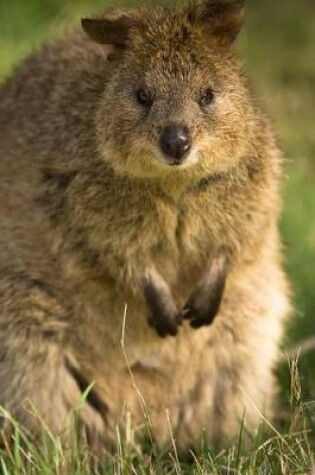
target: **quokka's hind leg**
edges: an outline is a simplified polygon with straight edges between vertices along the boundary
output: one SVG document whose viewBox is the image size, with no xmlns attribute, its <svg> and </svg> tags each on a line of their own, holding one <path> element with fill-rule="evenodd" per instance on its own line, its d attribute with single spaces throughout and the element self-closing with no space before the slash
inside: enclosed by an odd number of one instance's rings
<svg viewBox="0 0 315 475">
<path fill-rule="evenodd" d="M 40 439 L 47 428 L 55 435 L 60 436 L 65 443 L 71 442 L 70 425 L 73 429 L 74 411 L 78 411 L 76 417 L 80 419 L 78 426 L 86 433 L 89 443 L 96 449 L 101 445 L 106 408 L 99 403 L 92 389 L 84 400 L 81 392 L 86 390 L 84 379 L 70 362 L 66 347 L 67 324 L 65 318 L 65 311 L 41 284 L 33 280 L 2 279 L 0 283 L 0 404 L 10 416 L 6 417 L 4 412 L 0 419 L 3 437 L 10 438 L 12 426 L 10 420 L 11 415 L 33 439 Z"/>
</svg>

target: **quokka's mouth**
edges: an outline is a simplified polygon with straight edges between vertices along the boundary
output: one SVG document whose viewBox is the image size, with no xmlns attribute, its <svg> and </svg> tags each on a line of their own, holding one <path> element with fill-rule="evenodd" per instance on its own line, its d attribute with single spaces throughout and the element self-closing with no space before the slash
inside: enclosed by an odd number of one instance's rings
<svg viewBox="0 0 315 475">
<path fill-rule="evenodd" d="M 198 163 L 199 158 L 198 154 L 196 150 L 192 150 L 184 159 L 180 159 L 172 158 L 174 159 L 164 157 L 163 160 L 164 164 L 168 167 L 180 169 L 190 168 Z"/>
<path fill-rule="evenodd" d="M 173 167 L 179 167 L 184 165 L 184 162 L 180 161 L 172 160 L 171 161 L 167 161 L 165 162 L 168 166 Z"/>
</svg>

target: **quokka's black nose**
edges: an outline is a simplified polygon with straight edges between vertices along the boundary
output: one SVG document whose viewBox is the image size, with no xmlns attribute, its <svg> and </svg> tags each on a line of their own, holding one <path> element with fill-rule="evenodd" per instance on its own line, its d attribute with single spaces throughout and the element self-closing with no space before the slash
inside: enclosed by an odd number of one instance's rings
<svg viewBox="0 0 315 475">
<path fill-rule="evenodd" d="M 182 163 L 184 155 L 190 150 L 191 146 L 191 139 L 188 128 L 184 126 L 170 125 L 164 129 L 160 138 L 160 146 L 163 152 L 166 156 L 172 158 L 171 163 L 178 165 Z"/>
</svg>

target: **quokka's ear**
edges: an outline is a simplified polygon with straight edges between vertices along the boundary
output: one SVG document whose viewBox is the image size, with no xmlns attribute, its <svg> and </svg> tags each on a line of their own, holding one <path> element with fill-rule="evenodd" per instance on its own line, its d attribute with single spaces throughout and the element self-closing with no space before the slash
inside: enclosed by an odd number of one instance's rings
<svg viewBox="0 0 315 475">
<path fill-rule="evenodd" d="M 195 24 L 199 24 L 205 32 L 217 38 L 223 43 L 230 44 L 234 42 L 243 24 L 244 18 L 244 0 L 207 0 L 201 4 L 190 7 L 188 15 L 190 21 Z"/>
<path fill-rule="evenodd" d="M 141 24 L 140 20 L 125 13 L 115 11 L 117 12 L 111 12 L 101 17 L 92 19 L 81 19 L 82 28 L 91 39 L 100 44 L 110 44 L 122 48 L 127 47 L 131 28 L 135 27 L 139 28 Z"/>
</svg>

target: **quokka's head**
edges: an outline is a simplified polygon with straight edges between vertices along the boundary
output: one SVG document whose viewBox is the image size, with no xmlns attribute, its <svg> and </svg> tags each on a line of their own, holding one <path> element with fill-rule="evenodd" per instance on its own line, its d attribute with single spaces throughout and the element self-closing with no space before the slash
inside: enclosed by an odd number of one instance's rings
<svg viewBox="0 0 315 475">
<path fill-rule="evenodd" d="M 113 67 L 98 108 L 96 122 L 98 146 L 103 158 L 109 162 L 116 171 L 139 177 L 162 176 L 166 174 L 176 176 L 202 176 L 206 173 L 222 173 L 234 166 L 241 159 L 249 140 L 250 104 L 242 70 L 234 50 L 234 43 L 242 24 L 243 16 L 243 0 L 210 0 L 199 4 L 191 4 L 179 11 L 159 10 L 152 12 L 145 11 L 113 12 L 96 19 L 82 21 L 84 30 L 93 40 L 103 44 L 112 44 L 114 48 Z"/>
</svg>

